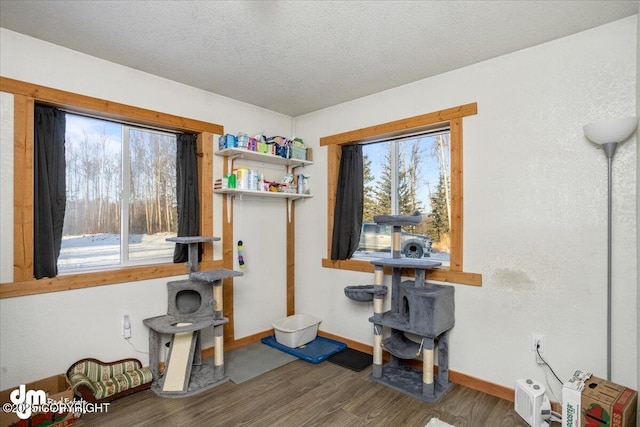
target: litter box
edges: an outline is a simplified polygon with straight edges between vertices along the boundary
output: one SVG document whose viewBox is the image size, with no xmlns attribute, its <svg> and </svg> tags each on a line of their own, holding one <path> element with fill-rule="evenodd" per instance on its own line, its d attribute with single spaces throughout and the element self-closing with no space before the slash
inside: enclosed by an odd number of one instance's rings
<svg viewBox="0 0 640 427">
<path fill-rule="evenodd" d="M 275 321 L 272 325 L 274 328 L 276 341 L 281 344 L 291 348 L 296 348 L 306 344 L 312 341 L 316 338 L 319 324 L 322 320 L 309 314 L 297 314 Z"/>
</svg>

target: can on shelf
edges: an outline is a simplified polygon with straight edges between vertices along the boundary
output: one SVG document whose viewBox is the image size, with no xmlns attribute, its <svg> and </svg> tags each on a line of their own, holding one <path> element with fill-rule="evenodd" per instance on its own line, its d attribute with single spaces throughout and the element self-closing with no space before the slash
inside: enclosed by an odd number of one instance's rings
<svg viewBox="0 0 640 427">
<path fill-rule="evenodd" d="M 250 169 L 248 173 L 248 190 L 258 190 L 258 185 L 259 175 L 257 170 L 251 169 Z"/>
<path fill-rule="evenodd" d="M 237 180 L 236 184 L 238 189 L 246 190 L 250 188 L 248 187 L 249 181 L 249 169 L 247 168 L 238 168 L 237 171 Z"/>
</svg>

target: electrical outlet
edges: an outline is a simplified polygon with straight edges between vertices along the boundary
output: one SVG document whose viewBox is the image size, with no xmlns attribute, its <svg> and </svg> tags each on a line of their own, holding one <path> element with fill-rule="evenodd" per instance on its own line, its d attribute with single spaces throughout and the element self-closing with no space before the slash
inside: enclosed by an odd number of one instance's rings
<svg viewBox="0 0 640 427">
<path fill-rule="evenodd" d="M 131 338 L 131 324 L 130 319 L 128 313 L 124 315 L 123 323 L 123 327 L 122 334 L 125 339 L 127 339 Z"/>
<path fill-rule="evenodd" d="M 530 336 L 530 350 L 536 352 L 536 350 L 538 350 L 540 354 L 544 353 L 544 339 L 543 335 L 531 333 Z"/>
</svg>

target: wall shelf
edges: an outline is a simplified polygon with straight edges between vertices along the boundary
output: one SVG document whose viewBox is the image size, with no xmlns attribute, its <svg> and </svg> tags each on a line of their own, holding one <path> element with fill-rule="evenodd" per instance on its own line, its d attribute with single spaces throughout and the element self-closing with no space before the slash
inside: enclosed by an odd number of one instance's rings
<svg viewBox="0 0 640 427">
<path fill-rule="evenodd" d="M 311 194 L 298 193 L 259 191 L 257 189 L 249 190 L 247 185 L 241 184 L 242 188 L 214 188 L 213 193 L 222 196 L 226 206 L 227 221 L 224 225 L 225 233 L 229 233 L 233 242 L 233 207 L 236 201 L 241 201 L 246 197 L 253 199 L 258 199 L 258 202 L 267 203 L 276 205 L 280 203 L 271 203 L 265 199 L 282 200 L 286 205 L 286 233 L 284 237 L 286 244 L 286 296 L 287 315 L 292 315 L 295 311 L 294 303 L 295 275 L 295 223 L 294 214 L 296 205 L 295 200 L 302 200 L 313 197 Z M 311 160 L 292 159 L 235 147 L 215 150 L 214 155 L 224 158 L 224 165 L 223 174 L 232 174 L 236 162 L 251 168 L 261 169 L 260 164 L 266 166 L 266 172 L 271 174 L 270 179 L 276 177 L 279 168 L 281 173 L 285 170 L 293 175 L 302 173 L 293 170 L 302 167 L 304 172 L 304 166 L 313 165 Z M 306 154 L 310 156 L 312 149 L 307 149 Z M 255 208 L 254 204 L 250 203 L 251 208 Z M 252 185 L 251 188 L 259 188 Z"/>
<path fill-rule="evenodd" d="M 309 194 L 290 193 L 278 192 L 272 192 L 252 190 L 247 190 L 235 188 L 230 188 L 224 189 L 215 189 L 213 193 L 221 194 L 225 194 L 242 197 L 243 196 L 257 197 L 272 198 L 278 198 L 285 199 L 294 200 L 302 198 L 309 198 L 313 196 Z"/>
<path fill-rule="evenodd" d="M 275 155 L 251 151 L 244 149 L 232 148 L 215 151 L 215 155 L 227 158 L 229 172 L 233 169 L 233 164 L 236 159 L 286 166 L 288 172 L 297 167 L 314 164 L 312 161 L 280 157 Z M 222 194 L 226 196 L 231 196 L 233 201 L 238 197 L 240 201 L 246 196 L 257 198 L 268 198 L 285 199 L 287 202 L 287 213 L 288 221 L 291 220 L 292 201 L 300 199 L 313 197 L 309 194 L 272 192 L 233 188 L 223 188 L 221 189 L 214 189 L 214 194 Z M 231 219 L 231 204 L 227 204 L 227 216 L 229 222 Z"/>
<path fill-rule="evenodd" d="M 218 189 L 214 190 L 214 194 L 221 194 L 234 197 L 233 199 L 239 198 L 242 201 L 245 196 L 257 198 L 266 198 L 283 199 L 287 200 L 287 215 L 289 222 L 291 217 L 291 210 L 292 204 L 290 203 L 294 200 L 314 197 L 309 194 L 290 193 L 261 191 L 253 190 L 236 189 Z M 227 204 L 227 216 L 229 222 L 231 219 L 231 205 Z"/>
<path fill-rule="evenodd" d="M 245 149 L 233 148 L 228 148 L 226 149 L 215 151 L 215 155 L 219 156 L 226 157 L 230 160 L 239 159 L 254 161 L 286 166 L 292 168 L 313 164 L 313 161 L 288 158 L 283 158 L 283 157 L 270 154 L 251 151 Z"/>
</svg>

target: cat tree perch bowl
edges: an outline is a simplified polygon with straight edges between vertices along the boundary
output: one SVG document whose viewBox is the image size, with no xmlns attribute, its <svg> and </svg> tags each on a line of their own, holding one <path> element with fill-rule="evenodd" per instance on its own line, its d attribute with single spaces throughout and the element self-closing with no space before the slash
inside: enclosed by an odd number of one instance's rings
<svg viewBox="0 0 640 427">
<path fill-rule="evenodd" d="M 354 285 L 352 286 L 347 286 L 344 290 L 345 294 L 349 299 L 360 302 L 368 302 L 373 301 L 375 296 L 384 296 L 388 290 L 387 286 L 381 285 Z"/>
</svg>

